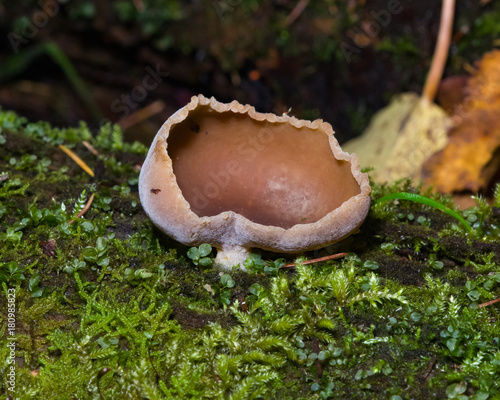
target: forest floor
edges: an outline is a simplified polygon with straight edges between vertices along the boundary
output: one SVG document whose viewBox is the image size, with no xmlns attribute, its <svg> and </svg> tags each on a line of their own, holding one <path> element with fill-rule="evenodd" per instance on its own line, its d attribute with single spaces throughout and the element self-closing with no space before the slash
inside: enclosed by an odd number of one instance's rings
<svg viewBox="0 0 500 400">
<path fill-rule="evenodd" d="M 430 206 L 400 200 L 373 205 L 359 233 L 329 248 L 294 256 L 257 251 L 245 263 L 248 271 L 221 272 L 214 266 L 194 265 L 188 249 L 155 229 L 140 206 L 137 189 L 138 175 L 147 150 L 141 143 L 124 143 L 121 129 L 106 124 L 95 137 L 83 123 L 77 128 L 55 129 L 45 122 L 31 123 L 7 110 L 0 112 L 0 305 L 0 398 L 31 399 L 365 399 L 500 399 L 500 336 L 499 332 L 500 262 L 500 189 L 496 190 L 493 207 L 477 198 L 477 205 L 459 213 L 470 223 L 470 232 L 452 217 Z M 407 180 L 388 185 L 372 185 L 373 201 L 393 192 L 420 192 Z M 93 170 L 92 178 L 61 150 L 60 145 L 70 148 Z M 342 252 L 349 253 L 344 258 L 306 265 L 302 261 Z M 447 207 L 454 207 L 451 198 L 424 192 Z M 283 268 L 284 263 L 296 261 L 295 268 Z M 94 195 L 90 208 L 84 207 Z"/>
</svg>

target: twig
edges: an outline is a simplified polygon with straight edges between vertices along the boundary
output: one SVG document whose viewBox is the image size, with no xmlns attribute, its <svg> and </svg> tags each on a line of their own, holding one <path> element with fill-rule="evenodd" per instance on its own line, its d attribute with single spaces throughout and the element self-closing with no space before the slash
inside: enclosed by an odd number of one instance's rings
<svg viewBox="0 0 500 400">
<path fill-rule="evenodd" d="M 500 302 L 500 298 L 498 298 L 493 300 L 492 300 L 478 305 L 479 308 L 487 306 L 494 304 L 498 302 Z"/>
<path fill-rule="evenodd" d="M 158 100 L 141 109 L 120 121 L 118 125 L 124 130 L 145 120 L 152 116 L 161 112 L 165 108 L 165 104 L 162 100 Z"/>
<path fill-rule="evenodd" d="M 421 99 L 429 103 L 433 102 L 437 91 L 438 85 L 442 77 L 448 55 L 453 25 L 455 2 L 455 0 L 443 0 L 438 38 L 432 61 L 431 67 L 425 83 Z"/>
<path fill-rule="evenodd" d="M 293 10 L 292 11 L 287 17 L 285 21 L 285 26 L 288 26 L 292 24 L 302 13 L 307 6 L 310 1 L 311 0 L 300 0 Z"/>
<path fill-rule="evenodd" d="M 68 225 L 71 225 L 77 219 L 84 215 L 85 213 L 90 207 L 93 201 L 94 197 L 95 194 L 93 192 L 88 201 L 82 210 L 78 213 L 76 217 L 68 222 Z"/>
<path fill-rule="evenodd" d="M 313 352 L 319 355 L 320 352 L 318 339 L 317 338 L 313 338 L 312 342 L 313 348 Z M 322 378 L 323 374 L 323 370 L 320 362 L 318 358 L 316 358 L 316 364 L 318 376 L 320 378 Z"/>
<path fill-rule="evenodd" d="M 86 172 L 92 177 L 94 177 L 94 173 L 90 167 L 79 157 L 71 150 L 65 146 L 63 145 L 59 145 L 60 148 L 70 157 Z"/>
<path fill-rule="evenodd" d="M 429 362 L 428 366 L 426 370 L 422 376 L 423 379 L 426 380 L 428 379 L 431 373 L 433 368 L 436 361 L 436 357 L 433 357 Z"/>
<path fill-rule="evenodd" d="M 84 140 L 82 143 L 90 152 L 97 156 L 99 155 L 99 153 L 97 149 L 88 142 Z"/>
<path fill-rule="evenodd" d="M 306 261 L 301 264 L 305 265 L 324 261 L 341 258 L 345 257 L 348 253 L 338 253 L 336 254 L 319 258 Z M 286 268 L 295 267 L 296 263 L 290 263 L 285 265 L 281 268 Z"/>
<path fill-rule="evenodd" d="M 150 363 L 157 376 L 157 383 L 158 381 L 158 380 L 162 380 L 160 375 L 153 362 L 151 354 L 151 348 L 148 348 L 148 352 L 149 358 Z"/>
<path fill-rule="evenodd" d="M 133 3 L 136 8 L 137 11 L 139 12 L 143 12 L 145 10 L 145 6 L 142 0 L 133 0 Z"/>
</svg>

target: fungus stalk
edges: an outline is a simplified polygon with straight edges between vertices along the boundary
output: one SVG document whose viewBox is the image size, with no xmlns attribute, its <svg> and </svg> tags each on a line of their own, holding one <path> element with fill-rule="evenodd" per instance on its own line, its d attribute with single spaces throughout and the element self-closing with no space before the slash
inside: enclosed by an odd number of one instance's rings
<svg viewBox="0 0 500 400">
<path fill-rule="evenodd" d="M 215 259 L 215 263 L 222 266 L 226 270 L 231 270 L 231 267 L 239 264 L 240 268 L 244 270 L 244 263 L 246 259 L 250 256 L 250 250 L 249 248 L 237 245 L 226 245 L 217 249 L 217 255 Z"/>
</svg>

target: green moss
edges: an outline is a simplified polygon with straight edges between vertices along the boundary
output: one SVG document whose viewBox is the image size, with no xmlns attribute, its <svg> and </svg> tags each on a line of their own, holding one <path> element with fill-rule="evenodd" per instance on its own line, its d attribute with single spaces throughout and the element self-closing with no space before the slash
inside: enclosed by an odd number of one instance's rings
<svg viewBox="0 0 500 400">
<path fill-rule="evenodd" d="M 388 202 L 374 207 L 358 235 L 315 254 L 350 253 L 345 259 L 309 265 L 297 264 L 296 268 L 284 270 L 281 255 L 263 252 L 247 262 L 253 266 L 254 273 L 233 272 L 224 278 L 213 267 L 192 264 L 193 251 L 157 232 L 141 209 L 137 191 L 138 168 L 147 150 L 142 146 L 123 142 L 118 128 L 107 126 L 94 138 L 85 127 L 55 130 L 45 123 L 31 124 L 9 112 L 0 112 L 0 177 L 0 281 L 2 286 L 0 313 L 0 374 L 5 377 L 9 369 L 9 322 L 5 300 L 10 288 L 16 291 L 15 345 L 16 398 L 23 399 L 251 399 L 316 399 L 339 398 L 379 399 L 394 398 L 455 398 L 464 387 L 469 399 L 493 398 L 500 395 L 499 383 L 494 378 L 500 372 L 499 319 L 498 305 L 478 306 L 500 296 L 500 271 L 499 216 L 485 204 L 461 213 L 472 225 L 472 235 L 460 228 L 453 218 L 423 204 Z M 399 191 L 421 192 L 405 180 L 389 186 L 373 186 L 374 199 Z M 59 143 L 72 148 L 97 174 L 93 180 L 58 148 Z M 75 219 L 93 192 L 95 198 L 89 210 L 80 218 Z M 450 198 L 423 193 L 452 208 Z M 95 157 L 81 143 L 85 139 L 100 152 Z M 1 380 L 2 400 L 9 394 L 7 380 Z"/>
</svg>

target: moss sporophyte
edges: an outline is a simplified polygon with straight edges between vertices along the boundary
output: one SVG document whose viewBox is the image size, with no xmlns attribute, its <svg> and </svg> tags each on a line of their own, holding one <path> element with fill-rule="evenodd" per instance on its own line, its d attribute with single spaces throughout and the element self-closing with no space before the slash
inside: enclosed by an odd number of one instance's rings
<svg viewBox="0 0 500 400">
<path fill-rule="evenodd" d="M 500 347 L 498 299 L 500 295 L 500 218 L 488 204 L 462 213 L 475 229 L 481 225 L 483 234 L 467 235 L 439 210 L 424 204 L 404 201 L 374 205 L 358 234 L 330 247 L 294 256 L 256 250 L 245 262 L 247 272 L 236 269 L 222 273 L 209 263 L 216 254 L 209 245 L 196 245 L 196 252 L 164 235 L 154 227 L 139 204 L 137 189 L 138 167 L 147 153 L 143 145 L 124 143 L 118 128 L 107 126 L 94 138 L 84 124 L 76 128 L 56 129 L 45 123 L 32 124 L 10 112 L 0 110 L 0 328 L 0 377 L 9 371 L 7 294 L 15 292 L 15 351 L 16 399 L 155 399 L 385 399 L 467 398 L 471 400 L 499 398 Z M 385 187 L 374 185 L 372 191 L 378 195 L 417 191 L 406 181 Z M 60 143 L 73 151 L 95 174 L 93 179 L 59 148 Z M 494 207 L 500 207 L 500 190 L 495 191 Z M 0 391 L 5 398 L 6 381 L 0 380 Z M 84 139 L 96 150 L 97 154 L 81 143 Z"/>
</svg>

